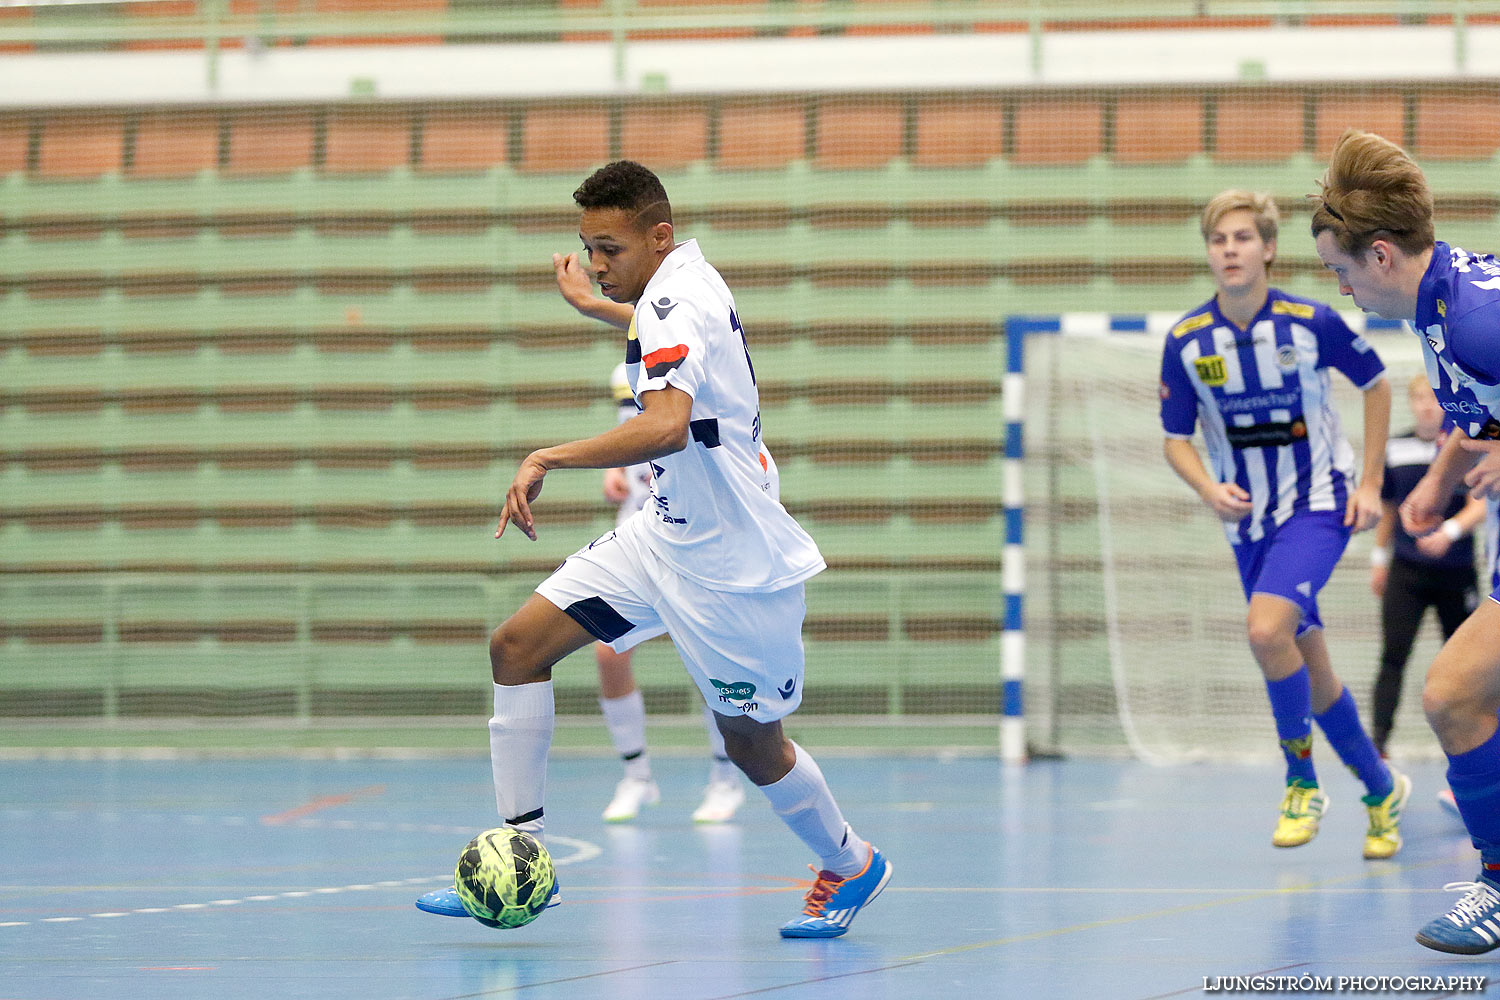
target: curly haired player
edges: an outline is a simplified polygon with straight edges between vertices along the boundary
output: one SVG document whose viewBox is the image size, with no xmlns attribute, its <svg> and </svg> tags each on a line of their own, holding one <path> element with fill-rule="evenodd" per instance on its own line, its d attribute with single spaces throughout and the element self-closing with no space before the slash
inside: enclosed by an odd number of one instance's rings
<svg viewBox="0 0 1500 1000">
<path fill-rule="evenodd" d="M 514 615 L 492 633 L 490 644 L 495 713 L 490 722 L 492 764 L 498 809 L 506 823 L 534 834 L 542 833 L 546 760 L 554 724 L 551 667 L 564 656 L 597 640 L 621 652 L 656 635 L 668 634 L 717 721 L 729 757 L 766 796 L 774 810 L 821 861 L 801 913 L 779 929 L 784 938 L 842 936 L 857 913 L 883 890 L 891 875 L 890 862 L 847 824 L 814 759 L 784 735 L 781 721 L 801 703 L 804 661 L 800 627 L 805 615 L 804 582 L 826 567 L 817 547 L 778 501 L 778 472 L 763 444 L 754 369 L 731 293 L 693 240 L 676 243 L 667 194 L 656 176 L 640 164 L 622 160 L 595 171 L 573 195 L 581 210 L 580 235 L 602 295 L 616 303 L 638 303 L 626 341 L 626 370 L 640 414 L 597 436 L 540 450 L 525 458 L 508 491 L 496 537 L 511 524 L 533 539 L 537 531 L 530 507 L 550 470 L 562 468 L 615 468 L 651 462 L 652 493 L 643 511 L 571 556 Z M 442 914 L 464 915 L 451 889 L 426 895 L 417 905 Z"/>
</svg>

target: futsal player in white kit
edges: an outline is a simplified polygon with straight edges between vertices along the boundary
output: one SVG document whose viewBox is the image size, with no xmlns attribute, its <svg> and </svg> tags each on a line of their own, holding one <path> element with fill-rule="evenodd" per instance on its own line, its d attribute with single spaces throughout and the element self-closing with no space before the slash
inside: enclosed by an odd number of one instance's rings
<svg viewBox="0 0 1500 1000">
<path fill-rule="evenodd" d="M 754 370 L 731 293 L 692 240 L 676 244 L 667 194 L 654 173 L 629 160 L 597 170 L 574 194 L 589 268 L 606 299 L 638 305 L 626 341 L 626 369 L 640 414 L 595 437 L 539 450 L 524 459 L 507 494 L 496 537 L 512 525 L 534 540 L 537 529 L 530 510 L 548 472 L 560 468 L 618 468 L 649 461 L 653 475 L 650 500 L 641 512 L 571 556 L 514 615 L 491 634 L 490 645 L 495 711 L 489 725 L 497 805 L 504 822 L 539 837 L 543 831 L 546 760 L 554 725 L 552 665 L 597 639 L 621 652 L 662 633 L 670 635 L 690 675 L 714 712 L 730 758 L 767 797 L 773 809 L 820 860 L 801 912 L 779 929 L 786 938 L 838 937 L 888 883 L 892 866 L 848 825 L 813 757 L 786 737 L 780 724 L 801 702 L 804 664 L 800 631 L 805 612 L 803 583 L 826 567 L 816 545 L 779 503 L 777 469 L 763 445 Z M 452 889 L 424 895 L 418 907 L 446 915 L 467 916 Z"/>
</svg>

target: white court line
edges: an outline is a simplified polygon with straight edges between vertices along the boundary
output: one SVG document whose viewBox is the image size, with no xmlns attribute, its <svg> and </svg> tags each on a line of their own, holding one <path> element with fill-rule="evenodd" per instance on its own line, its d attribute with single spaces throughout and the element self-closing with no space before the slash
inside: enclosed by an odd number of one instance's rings
<svg viewBox="0 0 1500 1000">
<path fill-rule="evenodd" d="M 237 899 L 218 899 L 205 902 L 187 902 L 169 906 L 145 907 L 130 910 L 93 913 L 86 916 L 62 916 L 42 918 L 37 921 L 0 921 L 0 928 L 29 926 L 33 923 L 70 923 L 93 919 L 110 919 L 136 915 L 201 910 L 213 907 L 230 907 L 251 903 L 304 898 L 317 895 L 330 895 L 386 888 L 400 888 L 453 881 L 450 874 L 389 880 L 336 887 L 291 890 L 276 894 L 260 894 Z M 563 866 L 592 860 L 602 854 L 602 847 L 591 842 L 559 836 L 548 836 L 547 841 L 549 848 L 567 847 L 571 852 L 566 854 L 553 853 L 554 866 Z M 460 828 L 456 832 L 469 833 L 471 828 Z M 439 832 L 455 832 L 443 827 Z"/>
</svg>

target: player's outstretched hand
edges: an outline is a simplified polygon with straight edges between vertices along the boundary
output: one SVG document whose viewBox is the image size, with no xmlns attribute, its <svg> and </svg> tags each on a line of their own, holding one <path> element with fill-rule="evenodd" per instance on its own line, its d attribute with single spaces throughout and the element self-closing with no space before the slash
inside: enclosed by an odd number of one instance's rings
<svg viewBox="0 0 1500 1000">
<path fill-rule="evenodd" d="M 1470 487 L 1470 495 L 1481 499 L 1500 496 L 1500 441 L 1462 439 L 1459 445 L 1467 451 L 1482 456 L 1479 460 L 1465 476 L 1465 483 Z"/>
<path fill-rule="evenodd" d="M 560 292 L 564 299 L 578 311 L 591 316 L 591 308 L 596 302 L 591 279 L 582 267 L 577 252 L 565 255 L 553 253 L 553 262 L 556 281 Z"/>
<path fill-rule="evenodd" d="M 1382 504 L 1378 489 L 1363 485 L 1348 498 L 1344 524 L 1352 528 L 1354 534 L 1373 528 L 1378 522 L 1382 514 Z"/>
<path fill-rule="evenodd" d="M 1400 506 L 1399 511 L 1401 522 L 1406 531 L 1415 538 L 1420 538 L 1436 530 L 1443 523 L 1448 497 L 1441 494 L 1438 481 L 1428 474 L 1420 480 Z"/>
<path fill-rule="evenodd" d="M 1223 522 L 1237 522 L 1249 514 L 1253 508 L 1249 493 L 1234 482 L 1213 483 L 1203 498 Z"/>
<path fill-rule="evenodd" d="M 498 540 L 503 534 L 508 523 L 513 523 L 534 542 L 537 536 L 529 504 L 540 495 L 547 468 L 535 452 L 524 460 L 507 492 L 503 511 L 495 536 Z"/>
</svg>

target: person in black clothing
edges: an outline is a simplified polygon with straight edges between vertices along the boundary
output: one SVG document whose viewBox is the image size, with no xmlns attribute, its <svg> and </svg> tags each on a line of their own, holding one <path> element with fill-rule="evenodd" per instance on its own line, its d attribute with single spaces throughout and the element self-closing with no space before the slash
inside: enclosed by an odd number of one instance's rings
<svg viewBox="0 0 1500 1000">
<path fill-rule="evenodd" d="M 1376 528 L 1376 545 L 1371 554 L 1371 590 L 1380 598 L 1383 641 L 1380 668 L 1375 682 L 1372 737 L 1383 757 L 1400 698 L 1404 670 L 1427 607 L 1435 608 L 1446 641 L 1477 605 L 1478 595 L 1472 533 L 1485 516 L 1485 502 L 1468 497 L 1462 485 L 1451 500 L 1441 529 L 1416 540 L 1400 524 L 1397 509 L 1427 471 L 1444 439 L 1443 413 L 1424 373 L 1409 381 L 1408 396 L 1416 427 L 1388 439 L 1382 499 L 1385 513 Z"/>
</svg>

